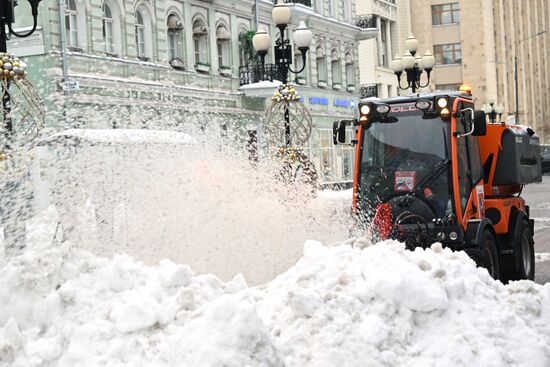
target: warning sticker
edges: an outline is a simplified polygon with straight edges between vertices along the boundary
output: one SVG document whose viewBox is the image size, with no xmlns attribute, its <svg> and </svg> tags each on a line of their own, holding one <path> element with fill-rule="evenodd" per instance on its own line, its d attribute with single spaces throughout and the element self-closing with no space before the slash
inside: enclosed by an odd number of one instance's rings
<svg viewBox="0 0 550 367">
<path fill-rule="evenodd" d="M 395 171 L 395 178 L 394 191 L 412 191 L 416 185 L 416 171 Z"/>
</svg>

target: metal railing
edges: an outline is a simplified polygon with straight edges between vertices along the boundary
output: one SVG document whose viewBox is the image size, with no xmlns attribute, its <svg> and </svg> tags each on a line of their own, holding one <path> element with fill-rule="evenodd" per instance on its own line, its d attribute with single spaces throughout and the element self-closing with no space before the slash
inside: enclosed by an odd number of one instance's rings
<svg viewBox="0 0 550 367">
<path fill-rule="evenodd" d="M 282 80 L 282 73 L 279 66 L 275 64 L 267 64 L 262 68 L 262 64 L 248 64 L 250 65 L 239 66 L 239 82 L 241 86 L 244 85 L 264 81 Z"/>
<path fill-rule="evenodd" d="M 376 97 L 378 97 L 378 88 L 377 84 L 362 84 L 360 88 L 360 94 L 361 98 Z"/>
<path fill-rule="evenodd" d="M 355 23 L 356 26 L 363 29 L 374 28 L 376 28 L 376 19 L 374 15 L 370 14 L 371 15 L 361 15 L 356 18 Z"/>
<path fill-rule="evenodd" d="M 309 7 L 312 7 L 312 1 L 310 0 L 284 0 L 284 3 L 288 3 L 299 4 Z M 274 0 L 274 4 L 278 3 L 277 2 L 277 0 Z"/>
</svg>

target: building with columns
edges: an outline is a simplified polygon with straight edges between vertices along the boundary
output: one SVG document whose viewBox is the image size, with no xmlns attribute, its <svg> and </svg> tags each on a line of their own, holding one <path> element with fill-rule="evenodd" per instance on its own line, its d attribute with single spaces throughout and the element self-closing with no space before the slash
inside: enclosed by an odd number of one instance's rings
<svg viewBox="0 0 550 367">
<path fill-rule="evenodd" d="M 258 62 L 251 44 L 252 35 L 260 27 L 267 30 L 275 41 L 278 31 L 271 19 L 272 0 L 59 0 L 40 3 L 38 29 L 29 39 L 10 39 L 7 50 L 20 57 L 29 65 L 29 77 L 47 101 L 49 129 L 56 130 L 71 126 L 94 128 L 144 128 L 188 131 L 197 128 L 222 134 L 238 141 L 244 148 L 249 129 L 261 128 L 265 109 L 271 101 L 272 88 L 267 95 L 243 86 L 261 81 Z M 297 88 L 313 117 L 314 127 L 307 150 L 318 168 L 323 182 L 341 182 L 351 180 L 353 156 L 349 148 L 333 146 L 331 129 L 334 119 L 355 117 L 359 91 L 358 40 L 376 36 L 376 29 L 358 27 L 355 22 L 356 0 L 286 0 L 293 13 L 287 36 L 291 37 L 300 20 L 304 20 L 313 33 L 314 39 L 307 54 L 305 70 L 296 78 Z M 31 19 L 25 3 L 16 7 L 16 29 L 29 28 Z M 275 61 L 271 50 L 266 60 L 268 68 Z M 302 61 L 295 58 L 293 68 Z"/>
<path fill-rule="evenodd" d="M 376 37 L 359 42 L 359 59 L 362 93 L 363 97 L 376 96 L 383 98 L 399 95 L 397 80 L 390 66 L 392 60 L 396 54 L 402 54 L 404 50 L 404 42 L 411 32 L 410 0 L 371 0 L 357 2 L 357 12 L 359 21 L 368 24 L 377 29 Z"/>
</svg>

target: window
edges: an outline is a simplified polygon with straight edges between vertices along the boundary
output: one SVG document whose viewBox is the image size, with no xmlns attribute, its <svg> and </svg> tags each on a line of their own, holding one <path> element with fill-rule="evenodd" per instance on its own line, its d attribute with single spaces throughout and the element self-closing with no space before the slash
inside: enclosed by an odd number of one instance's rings
<svg viewBox="0 0 550 367">
<path fill-rule="evenodd" d="M 325 83 L 326 85 L 327 79 L 327 69 L 325 53 L 321 47 L 318 47 L 316 51 L 316 55 L 317 73 L 318 83 Z"/>
<path fill-rule="evenodd" d="M 179 17 L 174 14 L 170 14 L 167 21 L 167 26 L 168 52 L 169 60 L 172 66 L 182 68 L 184 67 L 183 60 L 183 31 L 184 27 Z"/>
<path fill-rule="evenodd" d="M 446 4 L 438 5 L 432 5 L 432 25 L 441 25 L 459 23 L 460 21 L 460 15 L 459 2 L 455 3 Z"/>
<path fill-rule="evenodd" d="M 381 19 L 380 22 L 380 26 L 381 44 L 378 48 L 379 51 L 381 55 L 379 62 L 381 62 L 380 66 L 388 66 L 388 62 L 387 47 L 387 41 L 388 37 L 387 32 L 387 21 Z"/>
<path fill-rule="evenodd" d="M 112 54 L 116 53 L 115 52 L 114 36 L 113 25 L 113 18 L 111 10 L 108 4 L 103 3 L 103 36 L 105 47 L 105 52 Z"/>
<path fill-rule="evenodd" d="M 193 22 L 193 39 L 194 43 L 195 63 L 197 65 L 210 66 L 208 59 L 208 30 L 202 20 L 198 19 Z"/>
<path fill-rule="evenodd" d="M 353 59 L 351 55 L 351 53 L 347 53 L 345 57 L 345 61 L 346 63 L 345 67 L 346 71 L 346 77 L 347 87 L 351 87 L 355 86 L 355 82 L 354 67 Z"/>
<path fill-rule="evenodd" d="M 462 60 L 461 55 L 461 46 L 460 42 L 455 44 L 435 45 L 434 48 L 434 54 L 436 62 L 436 65 L 453 64 L 460 64 Z"/>
<path fill-rule="evenodd" d="M 334 49 L 331 54 L 331 62 L 332 82 L 333 86 L 338 87 L 336 86 L 341 86 L 342 80 L 342 75 L 341 64 L 339 56 L 337 51 Z"/>
<path fill-rule="evenodd" d="M 65 18 L 65 25 L 66 29 L 67 41 L 69 47 L 79 47 L 78 40 L 78 36 L 77 9 L 75 0 L 66 0 L 65 5 L 66 6 L 65 13 L 66 13 Z"/>
<path fill-rule="evenodd" d="M 230 69 L 230 44 L 231 34 L 227 30 L 225 26 L 221 25 L 217 28 L 216 34 L 217 42 L 218 64 L 221 69 Z"/>
<path fill-rule="evenodd" d="M 135 14 L 135 37 L 137 54 L 138 58 L 146 58 L 145 49 L 145 25 L 142 12 L 138 9 Z"/>
</svg>

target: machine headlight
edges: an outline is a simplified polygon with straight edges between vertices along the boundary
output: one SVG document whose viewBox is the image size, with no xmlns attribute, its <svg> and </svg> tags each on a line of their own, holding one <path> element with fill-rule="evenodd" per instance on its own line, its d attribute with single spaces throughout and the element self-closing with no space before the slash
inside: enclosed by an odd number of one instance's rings
<svg viewBox="0 0 550 367">
<path fill-rule="evenodd" d="M 415 107 L 419 110 L 424 111 L 430 108 L 431 104 L 429 101 L 424 100 L 420 100 L 415 103 Z"/>
<path fill-rule="evenodd" d="M 447 107 L 448 104 L 448 100 L 445 98 L 438 98 L 437 100 L 437 104 L 439 108 L 443 109 L 443 108 Z"/>
<path fill-rule="evenodd" d="M 369 105 L 362 105 L 360 108 L 360 113 L 363 115 L 368 115 L 371 111 L 371 109 Z"/>
<path fill-rule="evenodd" d="M 390 106 L 388 105 L 380 105 L 376 107 L 376 111 L 381 114 L 385 114 L 389 113 L 390 109 Z"/>
</svg>

